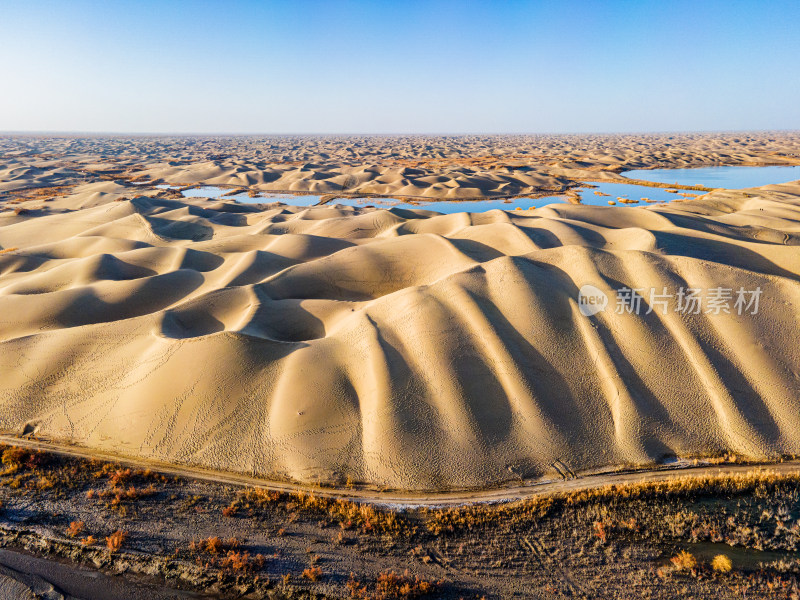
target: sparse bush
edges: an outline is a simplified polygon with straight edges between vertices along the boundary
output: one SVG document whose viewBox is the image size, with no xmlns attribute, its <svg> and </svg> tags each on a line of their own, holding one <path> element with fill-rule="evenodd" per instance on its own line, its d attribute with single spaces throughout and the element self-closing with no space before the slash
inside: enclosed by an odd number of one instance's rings
<svg viewBox="0 0 800 600">
<path fill-rule="evenodd" d="M 123 484 L 129 481 L 133 475 L 131 469 L 130 468 L 126 469 L 116 469 L 110 474 L 109 479 L 109 484 L 113 487 Z"/>
<path fill-rule="evenodd" d="M 323 573 L 321 567 L 313 567 L 307 568 L 302 572 L 302 577 L 308 581 L 315 582 L 322 578 Z"/>
<path fill-rule="evenodd" d="M 1 460 L 6 469 L 5 474 L 12 474 L 20 470 L 30 470 L 34 471 L 46 465 L 48 461 L 48 455 L 42 452 L 36 451 L 30 451 L 26 449 L 12 446 L 13 447 L 6 447 L 2 454 Z"/>
<path fill-rule="evenodd" d="M 22 448 L 14 447 L 7 447 L 2 454 L 2 462 L 8 469 L 7 473 L 11 473 L 21 468 L 28 455 L 27 451 Z"/>
<path fill-rule="evenodd" d="M 261 508 L 278 503 L 281 499 L 282 496 L 280 492 L 267 490 L 259 488 L 248 488 L 238 493 L 238 501 L 256 505 Z"/>
<path fill-rule="evenodd" d="M 204 540 L 190 542 L 189 547 L 191 551 L 198 553 L 206 553 L 214 555 L 218 554 L 226 550 L 232 550 L 239 547 L 240 543 L 238 539 L 234 537 L 224 540 L 216 536 L 212 536 Z"/>
<path fill-rule="evenodd" d="M 690 553 L 684 550 L 679 552 L 679 553 L 670 559 L 671 562 L 676 570 L 680 571 L 687 570 L 693 570 L 697 565 L 696 558 Z"/>
<path fill-rule="evenodd" d="M 714 557 L 711 563 L 713 570 L 717 572 L 724 573 L 730 572 L 732 569 L 732 565 L 731 561 L 729 557 L 723 554 L 719 554 Z"/>
<path fill-rule="evenodd" d="M 85 525 L 83 521 L 72 521 L 69 526 L 67 530 L 67 535 L 73 538 L 77 537 L 84 531 Z"/>
<path fill-rule="evenodd" d="M 56 483 L 52 477 L 44 475 L 44 476 L 39 477 L 35 484 L 35 488 L 40 491 L 51 489 L 55 487 Z"/>
<path fill-rule="evenodd" d="M 403 574 L 398 574 L 393 571 L 384 571 L 378 575 L 374 584 L 362 584 L 357 581 L 352 574 L 347 586 L 352 598 L 370 600 L 410 599 L 426 596 L 435 592 L 437 584 L 410 575 L 407 569 Z"/>
<path fill-rule="evenodd" d="M 110 553 L 114 553 L 120 550 L 123 544 L 128 537 L 128 533 L 124 531 L 117 530 L 109 536 L 105 538 L 107 547 Z"/>
<path fill-rule="evenodd" d="M 602 542 L 600 543 L 606 543 L 607 539 L 607 532 L 606 527 L 603 523 L 599 521 L 595 521 L 593 524 L 594 535 Z"/>
<path fill-rule="evenodd" d="M 232 550 L 228 552 L 227 556 L 220 561 L 220 567 L 231 570 L 235 572 L 251 572 L 260 569 L 264 566 L 265 560 L 264 556 L 259 554 L 254 557 L 250 556 L 249 552 L 234 552 Z"/>
<path fill-rule="evenodd" d="M 222 540 L 218 537 L 211 537 L 206 541 L 205 548 L 206 552 L 213 554 L 218 554 L 221 549 L 223 544 Z"/>
</svg>

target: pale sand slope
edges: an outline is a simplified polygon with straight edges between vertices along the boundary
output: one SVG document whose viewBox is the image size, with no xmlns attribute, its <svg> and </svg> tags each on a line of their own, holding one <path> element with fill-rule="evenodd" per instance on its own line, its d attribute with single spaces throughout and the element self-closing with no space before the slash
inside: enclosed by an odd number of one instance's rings
<svg viewBox="0 0 800 600">
<path fill-rule="evenodd" d="M 27 431 L 119 453 L 309 482 L 360 481 L 412 490 L 492 485 L 516 477 L 547 473 L 558 458 L 574 469 L 656 461 L 664 456 L 731 451 L 756 458 L 800 451 L 800 350 L 797 343 L 800 297 L 800 183 L 709 195 L 702 200 L 648 208 L 608 208 L 560 204 L 530 212 L 436 215 L 423 211 L 277 207 L 141 197 L 113 202 L 131 188 L 104 183 L 75 187 L 75 194 L 50 202 L 52 213 L 41 217 L 0 213 L 0 247 L 17 249 L 0 255 L 0 430 Z M 758 315 L 618 315 L 609 311 L 589 319 L 578 313 L 578 288 L 588 282 L 612 293 L 618 286 L 763 289 Z"/>
</svg>

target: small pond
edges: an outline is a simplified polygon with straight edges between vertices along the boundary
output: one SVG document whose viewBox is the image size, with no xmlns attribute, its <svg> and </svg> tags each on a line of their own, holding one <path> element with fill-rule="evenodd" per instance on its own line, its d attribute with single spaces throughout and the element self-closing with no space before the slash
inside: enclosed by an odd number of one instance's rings
<svg viewBox="0 0 800 600">
<path fill-rule="evenodd" d="M 634 170 L 623 172 L 623 176 L 634 179 L 671 184 L 677 184 L 690 186 L 699 185 L 710 188 L 740 189 L 788 182 L 800 179 L 800 166 L 766 166 L 760 167 L 738 166 L 717 166 L 713 167 L 670 169 L 654 169 Z"/>
</svg>

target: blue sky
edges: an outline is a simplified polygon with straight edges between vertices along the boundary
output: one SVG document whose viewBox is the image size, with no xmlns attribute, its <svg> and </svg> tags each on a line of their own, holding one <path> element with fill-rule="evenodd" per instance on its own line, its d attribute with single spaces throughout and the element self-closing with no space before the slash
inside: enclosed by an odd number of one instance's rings
<svg viewBox="0 0 800 600">
<path fill-rule="evenodd" d="M 313 2 L 201 1 L 168 2 L 0 0 L 0 131 L 55 131 L 225 133 L 542 133 L 777 129 L 800 129 L 800 34 L 800 2 L 646 2 Z"/>
</svg>

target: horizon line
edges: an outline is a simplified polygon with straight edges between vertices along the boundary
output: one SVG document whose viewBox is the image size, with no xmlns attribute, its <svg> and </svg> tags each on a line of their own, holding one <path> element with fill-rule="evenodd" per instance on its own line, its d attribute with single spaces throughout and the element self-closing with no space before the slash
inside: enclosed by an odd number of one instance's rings
<svg viewBox="0 0 800 600">
<path fill-rule="evenodd" d="M 551 132 L 248 132 L 169 132 L 145 131 L 139 132 L 129 131 L 77 130 L 0 130 L 0 136 L 98 136 L 127 137 L 267 137 L 271 136 L 282 137 L 302 136 L 315 137 L 337 136 L 348 137 L 391 137 L 412 136 L 451 137 L 474 136 L 564 136 L 587 135 L 634 135 L 677 134 L 706 134 L 710 133 L 725 134 L 748 133 L 789 133 L 800 132 L 800 128 L 772 129 L 763 129 L 656 130 Z"/>
</svg>

